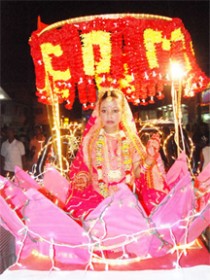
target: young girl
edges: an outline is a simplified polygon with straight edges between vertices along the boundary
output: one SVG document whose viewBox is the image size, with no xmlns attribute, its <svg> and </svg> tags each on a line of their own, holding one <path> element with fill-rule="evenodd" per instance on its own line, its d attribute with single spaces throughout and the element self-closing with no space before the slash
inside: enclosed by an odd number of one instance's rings
<svg viewBox="0 0 210 280">
<path fill-rule="evenodd" d="M 124 184 L 132 190 L 139 197 L 145 208 L 146 212 L 150 212 L 154 203 L 151 199 L 159 203 L 167 191 L 164 181 L 162 168 L 159 153 L 160 140 L 158 134 L 154 134 L 149 141 L 145 149 L 138 136 L 132 114 L 127 101 L 121 91 L 117 89 L 103 89 L 99 94 L 97 105 L 86 127 L 81 145 L 71 169 L 70 176 L 71 184 L 65 210 L 73 212 L 78 211 L 84 214 L 89 208 L 93 209 L 100 201 L 116 192 Z M 77 209 L 75 199 L 81 202 Z M 148 201 L 143 201 L 145 196 Z"/>
</svg>

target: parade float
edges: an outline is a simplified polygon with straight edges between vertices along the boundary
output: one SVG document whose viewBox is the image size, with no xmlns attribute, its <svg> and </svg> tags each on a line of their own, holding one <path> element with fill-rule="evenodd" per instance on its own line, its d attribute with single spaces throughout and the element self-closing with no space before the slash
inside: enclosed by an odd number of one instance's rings
<svg viewBox="0 0 210 280">
<path fill-rule="evenodd" d="M 110 271 L 168 270 L 209 264 L 209 253 L 200 238 L 201 234 L 209 225 L 210 208 L 209 203 L 209 164 L 196 178 L 191 172 L 185 151 L 183 142 L 181 104 L 183 97 L 189 98 L 209 87 L 210 80 L 197 65 L 191 37 L 180 19 L 144 14 L 111 14 L 80 17 L 66 20 L 49 25 L 44 24 L 39 20 L 38 29 L 32 33 L 29 43 L 35 68 L 37 96 L 39 101 L 49 106 L 52 132 L 52 144 L 57 161 L 47 164 L 41 174 L 38 175 L 24 171 L 17 167 L 13 181 L 1 176 L 1 226 L 13 234 L 16 241 L 16 261 L 10 270 L 38 270 L 55 271 L 59 270 Z M 122 190 L 100 202 L 80 223 L 72 218 L 70 213 L 65 212 L 63 206 L 66 200 L 69 187 L 69 179 L 67 175 L 71 166 L 64 167 L 61 144 L 59 105 L 64 104 L 66 110 L 71 110 L 77 97 L 85 110 L 93 110 L 97 99 L 97 92 L 104 87 L 120 88 L 130 104 L 146 106 L 164 98 L 164 90 L 165 86 L 170 86 L 174 118 L 175 139 L 177 144 L 178 157 L 166 174 L 166 180 L 171 189 L 168 195 L 147 215 L 142 205 L 129 190 Z M 72 143 L 72 154 L 78 139 L 74 135 L 75 129 L 71 129 Z M 88 191 L 83 200 L 89 200 Z M 174 67 L 180 67 L 174 72 Z"/>
</svg>

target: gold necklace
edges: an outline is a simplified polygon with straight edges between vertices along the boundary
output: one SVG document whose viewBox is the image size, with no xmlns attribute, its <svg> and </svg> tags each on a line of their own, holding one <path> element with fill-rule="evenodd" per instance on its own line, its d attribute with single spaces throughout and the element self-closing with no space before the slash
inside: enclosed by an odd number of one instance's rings
<svg viewBox="0 0 210 280">
<path fill-rule="evenodd" d="M 111 182 L 114 181 L 118 181 L 120 180 L 122 176 L 121 167 L 122 164 L 121 159 L 122 159 L 121 152 L 121 139 L 119 136 L 119 132 L 112 134 L 106 134 L 105 132 L 106 138 L 105 136 L 104 155 L 105 163 L 107 164 L 107 168 L 108 174 L 107 173 L 108 178 Z M 112 145 L 110 137 L 115 138 L 114 141 L 116 141 L 116 154 L 113 150 L 113 145 Z M 115 168 L 111 167 L 110 162 L 112 163 L 113 161 L 117 163 Z M 110 158 L 109 156 L 110 154 Z"/>
<path fill-rule="evenodd" d="M 120 156 L 118 156 L 118 157 L 120 161 L 120 171 L 119 169 L 113 170 L 110 169 L 110 166 L 106 166 L 108 167 L 108 178 L 114 181 L 115 180 L 119 181 L 120 180 L 122 176 L 121 171 L 122 163 L 123 165 L 123 169 L 125 173 L 126 183 L 129 185 L 131 181 L 131 173 L 132 161 L 129 152 L 129 144 L 126 138 L 126 136 L 123 130 L 119 130 L 120 140 Z M 108 186 L 104 180 L 103 175 L 103 167 L 102 169 L 104 162 L 103 151 L 106 146 L 106 150 L 107 149 L 106 140 L 103 129 L 101 129 L 98 138 L 96 142 L 96 167 L 98 175 L 98 182 L 100 193 L 105 197 L 109 195 Z M 109 159 L 105 159 L 108 164 L 109 164 Z M 107 155 L 108 157 L 108 153 L 106 153 Z"/>
</svg>

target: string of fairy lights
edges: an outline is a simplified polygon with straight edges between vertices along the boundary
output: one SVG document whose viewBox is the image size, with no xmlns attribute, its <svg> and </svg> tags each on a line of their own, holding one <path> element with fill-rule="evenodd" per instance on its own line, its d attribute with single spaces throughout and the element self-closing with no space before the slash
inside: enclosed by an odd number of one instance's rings
<svg viewBox="0 0 210 280">
<path fill-rule="evenodd" d="M 17 256 L 17 264 L 21 266 L 21 254 L 23 253 L 25 240 L 32 237 L 35 242 L 44 242 L 49 244 L 49 254 L 47 255 L 35 250 L 32 251 L 32 255 L 38 258 L 50 258 L 52 266 L 50 270 L 56 270 L 56 258 L 54 253 L 56 246 L 70 248 L 86 248 L 90 254 L 90 259 L 86 268 L 94 268 L 94 263 L 105 264 L 108 270 L 109 265 L 119 265 L 133 263 L 141 261 L 143 259 L 150 258 L 150 255 L 140 256 L 130 258 L 128 253 L 126 251 L 126 246 L 133 242 L 137 243 L 144 237 L 154 235 L 161 241 L 157 250 L 160 250 L 162 247 L 170 245 L 168 249 L 168 253 L 176 252 L 177 259 L 174 265 L 175 267 L 179 267 L 179 263 L 181 256 L 186 254 L 186 250 L 198 245 L 198 239 L 188 245 L 186 238 L 188 233 L 188 225 L 195 217 L 202 216 L 202 212 L 191 212 L 183 219 L 179 219 L 173 224 L 151 227 L 148 229 L 130 234 L 125 234 L 112 237 L 107 237 L 107 227 L 105 219 L 107 210 L 109 209 L 110 203 L 95 221 L 89 221 L 89 226 L 84 230 L 84 234 L 88 237 L 89 242 L 87 244 L 73 245 L 64 243 L 56 242 L 56 240 L 49 239 L 30 229 L 27 225 L 23 223 L 23 227 L 19 234 L 23 234 L 22 239 L 17 241 L 19 249 Z M 68 125 L 69 126 L 64 125 L 65 131 L 69 130 L 66 134 L 61 136 L 66 142 L 68 159 L 64 158 L 68 162 L 70 157 L 74 157 L 80 143 L 81 138 L 80 137 L 82 131 L 82 127 L 81 123 L 73 122 Z M 17 213 L 20 210 L 21 206 L 17 204 L 16 206 L 11 202 L 14 197 L 13 191 L 15 187 L 21 189 L 21 182 L 19 182 L 20 185 L 16 186 L 15 184 L 7 185 L 3 181 L 1 188 L 5 190 L 2 193 L 13 212 Z M 176 224 L 182 224 L 182 231 L 183 229 L 183 223 L 185 230 L 185 238 L 182 245 L 178 244 L 175 237 L 174 238 L 173 228 Z M 104 251 L 109 250 L 116 250 L 121 249 L 122 255 L 114 259 L 107 259 L 104 254 Z M 166 243 L 163 237 L 158 232 L 163 230 L 164 228 L 169 230 L 171 238 L 171 244 Z M 154 122 L 143 126 L 142 126 L 138 133 L 142 135 L 146 126 L 158 131 L 161 135 L 161 131 Z M 98 238 L 94 233 L 94 225 L 98 223 L 99 222 L 103 229 L 103 233 Z M 174 132 L 172 131 L 168 136 L 163 143 L 163 149 L 165 149 L 167 143 Z M 199 192 L 199 196 L 201 197 L 209 192 L 207 187 L 204 192 Z M 30 199 L 28 199 L 24 206 L 25 210 L 30 203 Z M 42 181 L 34 176 L 34 179 L 42 186 Z M 137 202 L 136 204 L 131 202 L 132 207 L 138 207 Z M 190 155 L 192 155 L 193 149 L 193 145 L 191 141 L 191 151 Z M 23 222 L 29 217 L 22 217 Z M 112 245 L 105 245 L 111 241 L 112 241 Z M 66 171 L 69 170 L 70 165 L 68 165 Z M 146 136 L 150 137 L 150 135 L 145 132 Z M 1 221 L 7 225 L 7 221 Z M 46 145 L 52 145 L 52 142 L 51 142 Z M 191 159 L 187 159 L 189 164 Z M 53 165 L 56 168 L 55 162 Z M 159 207 L 162 206 L 161 202 Z M 118 240 L 122 240 L 119 243 Z M 167 151 L 166 154 L 168 156 Z"/>
<path fill-rule="evenodd" d="M 165 254 L 172 254 L 176 253 L 176 260 L 173 265 L 176 268 L 180 267 L 180 260 L 182 255 L 186 255 L 187 250 L 191 250 L 201 248 L 200 241 L 197 239 L 187 244 L 187 237 L 190 223 L 197 217 L 205 218 L 203 214 L 205 209 L 199 212 L 189 211 L 186 217 L 174 221 L 169 224 L 168 223 L 164 223 L 159 226 L 154 223 L 152 216 L 148 218 L 142 211 L 137 202 L 135 203 L 132 196 L 131 201 L 125 200 L 125 204 L 136 209 L 141 212 L 148 224 L 148 228 L 129 234 L 122 234 L 115 236 L 109 236 L 106 221 L 107 212 L 111 209 L 113 200 L 109 201 L 98 217 L 92 220 L 85 221 L 83 236 L 87 237 L 87 241 L 81 244 L 72 244 L 58 241 L 49 234 L 42 234 L 30 228 L 30 217 L 23 214 L 22 218 L 18 217 L 22 222 L 22 228 L 18 231 L 17 246 L 18 249 L 16 263 L 19 267 L 25 267 L 22 263 L 22 254 L 23 256 L 25 246 L 31 246 L 26 239 L 30 239 L 33 244 L 48 244 L 48 254 L 47 254 L 34 249 L 29 253 L 40 260 L 48 259 L 51 263 L 50 271 L 59 269 L 60 268 L 55 266 L 58 261 L 55 248 L 62 247 L 70 250 L 69 254 L 66 252 L 61 253 L 62 257 L 69 259 L 73 249 L 79 248 L 88 251 L 89 259 L 85 268 L 94 270 L 94 264 L 104 264 L 107 271 L 111 265 L 126 265 L 144 260 L 153 257 L 147 252 L 146 252 L 139 256 L 134 256 L 130 257 L 128 252 L 126 246 L 133 243 L 137 245 L 141 244 L 141 240 L 145 238 L 150 238 L 154 236 L 160 241 L 157 245 L 156 251 L 166 249 Z M 4 186 L 0 186 L 3 190 L 2 194 L 12 211 L 18 216 L 17 211 L 12 202 L 14 195 L 13 193 L 15 188 L 21 189 L 21 184 L 19 181 L 19 185 L 9 185 L 4 182 Z M 105 255 L 106 250 L 119 251 L 121 255 L 116 258 L 107 258 Z M 19 211 L 22 207 L 23 209 L 22 213 L 25 213 L 33 199 L 28 198 L 26 202 L 22 206 L 18 205 Z M 104 230 L 103 234 L 94 232 L 94 227 L 98 222 Z M 170 242 L 164 239 L 164 230 L 169 231 L 170 237 Z M 179 231 L 183 233 L 184 238 L 181 243 L 177 238 Z M 1 223 L 10 228 L 9 222 L 1 217 Z M 161 202 L 159 206 L 160 207 L 164 206 L 165 202 Z M 119 207 L 122 207 L 123 201 L 119 202 Z M 174 233 L 176 228 L 176 238 Z"/>
<path fill-rule="evenodd" d="M 71 164 L 76 154 L 80 144 L 84 125 L 80 122 L 75 121 L 64 125 L 60 126 L 59 136 L 56 131 L 56 137 L 50 138 L 48 142 L 43 146 L 39 153 L 41 160 L 41 165 L 47 165 L 49 164 L 55 167 L 62 175 L 66 176 L 70 169 Z M 151 136 L 152 133 L 157 132 L 163 138 L 162 126 L 159 124 L 159 120 L 152 121 L 148 121 L 144 124 L 142 124 L 141 120 L 137 120 L 141 127 L 138 131 L 138 134 L 145 145 Z M 183 142 L 187 140 L 189 145 L 188 153 L 186 154 L 187 158 L 188 168 L 192 176 L 194 176 L 192 167 L 193 157 L 195 146 L 191 137 L 187 134 L 187 139 L 184 139 L 182 143 L 180 140 L 179 149 L 181 151 L 185 151 L 185 145 Z M 177 154 L 175 155 L 169 150 L 168 145 L 174 138 L 175 132 L 173 128 L 172 128 L 166 138 L 162 140 L 161 144 L 165 157 L 169 159 L 170 157 L 174 162 L 178 156 Z M 35 178 L 34 174 L 36 169 L 36 164 L 32 169 L 31 175 Z M 57 152 L 55 148 L 59 143 L 60 147 L 60 153 Z M 60 157 L 60 161 L 56 160 Z M 40 174 L 44 169 L 40 170 Z M 176 141 L 175 143 L 176 147 L 177 145 Z M 62 164 L 58 164 L 60 163 L 62 160 Z"/>
</svg>

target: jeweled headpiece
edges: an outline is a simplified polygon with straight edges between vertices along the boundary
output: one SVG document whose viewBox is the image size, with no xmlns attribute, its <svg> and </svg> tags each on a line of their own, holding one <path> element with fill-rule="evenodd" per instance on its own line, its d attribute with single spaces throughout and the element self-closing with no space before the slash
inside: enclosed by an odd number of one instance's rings
<svg viewBox="0 0 210 280">
<path fill-rule="evenodd" d="M 104 98 L 103 97 L 107 92 L 107 96 L 109 99 L 112 95 L 112 92 L 120 96 L 124 95 L 123 94 L 121 90 L 120 89 L 109 87 L 111 88 L 104 88 L 100 89 L 100 91 L 98 93 L 98 99 Z"/>
</svg>

